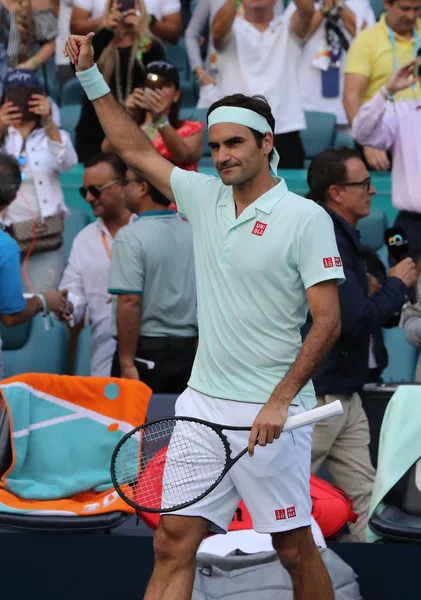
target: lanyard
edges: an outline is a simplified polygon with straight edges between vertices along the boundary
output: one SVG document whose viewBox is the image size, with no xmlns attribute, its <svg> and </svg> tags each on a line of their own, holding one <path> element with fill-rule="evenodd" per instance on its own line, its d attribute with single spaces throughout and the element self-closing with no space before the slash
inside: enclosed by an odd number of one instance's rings
<svg viewBox="0 0 421 600">
<path fill-rule="evenodd" d="M 395 72 L 399 68 L 396 50 L 396 45 L 395 34 L 389 25 L 388 30 L 390 42 L 392 48 L 393 58 L 393 66 Z M 414 56 L 415 60 L 417 57 L 420 46 L 420 38 L 418 33 L 415 27 L 413 29 L 413 35 L 415 43 Z M 415 89 L 417 83 L 414 83 L 412 87 Z"/>
<path fill-rule="evenodd" d="M 101 229 L 102 242 L 108 257 L 111 261 L 112 256 L 112 252 L 107 239 L 105 232 L 102 230 Z"/>
</svg>

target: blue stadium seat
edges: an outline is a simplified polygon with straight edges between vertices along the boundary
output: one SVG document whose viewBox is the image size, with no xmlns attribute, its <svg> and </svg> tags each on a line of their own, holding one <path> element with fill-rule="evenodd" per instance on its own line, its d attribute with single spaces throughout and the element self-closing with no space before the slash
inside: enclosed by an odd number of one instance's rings
<svg viewBox="0 0 421 600">
<path fill-rule="evenodd" d="M 376 19 L 378 21 L 381 15 L 384 11 L 384 0 L 370 0 L 370 4 L 372 9 L 373 9 Z"/>
<path fill-rule="evenodd" d="M 180 81 L 188 80 L 190 76 L 190 68 L 185 47 L 184 38 L 181 38 L 176 44 L 164 43 L 165 50 L 168 61 L 175 65 L 179 73 Z"/>
<path fill-rule="evenodd" d="M 389 358 L 389 366 L 383 371 L 382 375 L 384 382 L 412 382 L 414 381 L 418 350 L 407 342 L 404 336 L 403 329 L 398 327 L 391 329 L 383 329 L 384 339 Z"/>
<path fill-rule="evenodd" d="M 20 348 L 8 349 L 11 345 L 8 341 L 13 335 L 13 328 L 10 329 L 10 335 L 1 328 L 1 336 L 5 335 L 5 345 L 3 351 L 3 357 L 5 377 L 9 377 L 20 374 L 30 372 L 60 374 L 66 374 L 68 362 L 69 336 L 68 329 L 62 322 L 55 320 L 54 325 L 49 331 L 45 331 L 42 315 L 38 315 L 29 322 L 24 324 L 26 328 L 27 337 L 23 336 L 20 340 L 25 342 Z"/>
<path fill-rule="evenodd" d="M 182 80 L 181 83 L 181 91 L 182 107 L 195 107 L 197 103 L 198 98 L 196 94 L 196 91 L 190 80 Z"/>
<path fill-rule="evenodd" d="M 64 225 L 64 233 L 63 235 L 64 241 L 66 263 L 70 254 L 71 248 L 73 241 L 76 236 L 85 226 L 89 224 L 90 220 L 88 214 L 80 208 L 76 207 L 72 207 L 69 215 L 65 218 Z"/>
<path fill-rule="evenodd" d="M 91 328 L 87 326 L 83 328 L 79 335 L 77 343 L 74 367 L 73 372 L 74 375 L 83 376 L 91 376 L 91 349 L 92 339 Z"/>
<path fill-rule="evenodd" d="M 67 105 L 60 107 L 61 127 L 70 134 L 73 144 L 75 144 L 75 139 L 76 127 L 79 121 L 81 109 L 81 105 L 71 104 L 73 105 Z"/>
<path fill-rule="evenodd" d="M 78 79 L 75 77 L 65 83 L 62 89 L 61 98 L 61 106 L 70 105 L 81 105 L 85 97 L 85 93 Z"/>
<path fill-rule="evenodd" d="M 207 121 L 206 117 L 207 113 L 207 109 L 201 108 L 193 108 L 191 115 L 191 120 L 197 121 L 205 123 L 205 126 L 203 130 L 204 135 L 203 138 L 203 157 L 199 162 L 199 166 L 214 166 L 211 158 L 211 153 L 208 144 L 208 130 L 206 125 Z"/>
<path fill-rule="evenodd" d="M 382 209 L 376 208 L 372 208 L 370 214 L 366 217 L 360 220 L 357 227 L 361 236 L 361 243 L 366 246 L 376 251 L 384 245 L 384 233 L 388 225 L 386 214 Z"/>
<path fill-rule="evenodd" d="M 336 118 L 333 114 L 314 111 L 305 111 L 306 125 L 306 130 L 300 132 L 305 152 L 305 157 L 307 162 L 315 156 L 327 148 L 332 147 L 334 143 L 335 135 Z"/>
<path fill-rule="evenodd" d="M 353 138 L 348 134 L 344 132 L 337 132 L 335 133 L 334 144 L 334 148 L 339 148 L 344 147 L 351 148 L 351 149 L 355 148 L 355 144 Z"/>
</svg>

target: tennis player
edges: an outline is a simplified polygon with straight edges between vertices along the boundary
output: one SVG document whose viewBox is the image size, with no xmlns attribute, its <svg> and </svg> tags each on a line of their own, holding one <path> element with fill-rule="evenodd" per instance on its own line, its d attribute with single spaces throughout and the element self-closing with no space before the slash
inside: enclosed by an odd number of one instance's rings
<svg viewBox="0 0 421 600">
<path fill-rule="evenodd" d="M 130 168 L 141 171 L 154 186 L 177 204 L 179 212 L 188 219 L 193 229 L 199 313 L 199 346 L 188 388 L 177 401 L 175 414 L 196 417 L 227 425 L 252 426 L 251 433 L 228 433 L 233 456 L 248 444 L 250 456 L 243 457 L 209 496 L 176 514 L 163 515 L 154 539 L 155 567 L 145 596 L 146 600 L 191 600 L 196 551 L 208 529 L 227 531 L 241 496 L 245 501 L 257 532 L 270 533 L 281 562 L 291 575 L 295 600 L 334 600 L 331 582 L 312 537 L 310 526 L 311 504 L 309 486 L 312 425 L 280 436 L 286 417 L 315 407 L 316 401 L 310 375 L 339 335 L 340 321 L 337 284 L 344 276 L 330 216 L 314 203 L 288 191 L 285 181 L 276 176 L 279 157 L 273 147 L 274 117 L 263 97 L 229 96 L 211 106 L 208 113 L 209 143 L 219 178 L 181 170 L 160 156 L 113 96 L 93 61 L 92 35 L 69 37 L 64 51 L 76 66 L 77 75 L 97 113 L 107 137 Z M 300 331 L 309 307 L 314 321 L 311 331 L 302 345 Z"/>
</svg>

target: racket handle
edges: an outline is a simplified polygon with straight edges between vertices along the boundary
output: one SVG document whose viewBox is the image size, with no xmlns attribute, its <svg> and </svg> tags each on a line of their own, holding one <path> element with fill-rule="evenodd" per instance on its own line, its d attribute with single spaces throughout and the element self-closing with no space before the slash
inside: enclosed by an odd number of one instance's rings
<svg viewBox="0 0 421 600">
<path fill-rule="evenodd" d="M 339 399 L 329 404 L 319 407 L 313 409 L 288 418 L 284 424 L 283 431 L 289 431 L 325 419 L 344 414 L 344 410 Z"/>
</svg>

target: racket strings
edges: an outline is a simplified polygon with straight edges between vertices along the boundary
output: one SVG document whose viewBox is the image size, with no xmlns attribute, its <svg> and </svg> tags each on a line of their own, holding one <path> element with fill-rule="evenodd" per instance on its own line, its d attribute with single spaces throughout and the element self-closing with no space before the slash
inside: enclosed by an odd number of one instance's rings
<svg viewBox="0 0 421 600">
<path fill-rule="evenodd" d="M 168 510 L 193 501 L 204 494 L 221 476 L 225 468 L 228 458 L 226 447 L 218 432 L 204 424 L 185 420 L 169 419 L 145 426 L 129 437 L 121 447 L 114 461 L 114 475 L 117 486 L 130 502 L 140 509 L 153 511 Z"/>
</svg>

